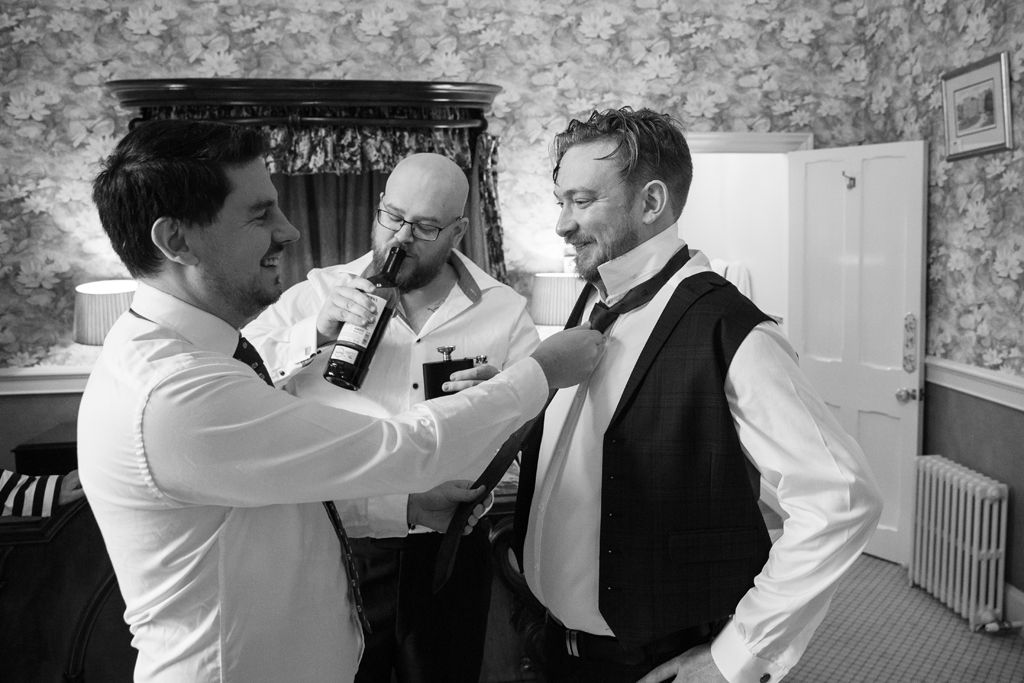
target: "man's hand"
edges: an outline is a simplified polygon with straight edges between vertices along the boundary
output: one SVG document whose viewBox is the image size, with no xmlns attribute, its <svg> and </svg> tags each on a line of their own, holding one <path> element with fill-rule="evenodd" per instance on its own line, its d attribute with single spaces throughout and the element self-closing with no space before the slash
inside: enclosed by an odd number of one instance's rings
<svg viewBox="0 0 1024 683">
<path fill-rule="evenodd" d="M 447 481 L 424 493 L 413 494 L 409 496 L 407 508 L 407 519 L 410 524 L 422 525 L 439 532 L 446 531 L 457 506 L 462 503 L 476 500 L 485 493 L 485 486 L 470 488 L 472 482 L 467 480 Z M 479 520 L 486 514 L 493 502 L 493 493 L 491 493 L 475 507 L 462 533 L 467 536 Z"/>
<path fill-rule="evenodd" d="M 713 660 L 709 644 L 697 646 L 666 662 L 654 669 L 637 683 L 660 683 L 664 681 L 671 681 L 675 683 L 729 683 L 722 675 Z"/>
<path fill-rule="evenodd" d="M 82 488 L 77 470 L 73 470 L 66 475 L 62 481 L 60 490 L 58 493 L 58 505 L 64 505 L 84 497 L 84 491 Z"/>
<path fill-rule="evenodd" d="M 372 293 L 376 287 L 369 281 L 363 278 L 356 277 L 346 281 L 345 284 L 332 287 L 318 315 L 316 323 L 318 345 L 322 345 L 336 339 L 343 323 L 365 326 L 375 319 L 378 312 L 366 292 Z"/>
<path fill-rule="evenodd" d="M 442 391 L 450 393 L 457 392 L 481 383 L 497 375 L 499 371 L 496 367 L 485 364 L 475 366 L 471 368 L 454 372 L 450 376 L 449 381 L 442 384 Z"/>
<path fill-rule="evenodd" d="M 556 333 L 540 343 L 531 355 L 542 367 L 550 388 L 564 388 L 578 384 L 591 374 L 603 354 L 605 347 L 605 337 L 599 332 L 589 329 L 589 322 L 578 327 Z"/>
</svg>

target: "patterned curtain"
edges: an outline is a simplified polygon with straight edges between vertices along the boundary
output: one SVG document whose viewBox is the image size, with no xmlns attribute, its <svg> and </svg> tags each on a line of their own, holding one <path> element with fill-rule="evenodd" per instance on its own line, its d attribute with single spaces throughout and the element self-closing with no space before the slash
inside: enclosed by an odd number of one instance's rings
<svg viewBox="0 0 1024 683">
<path fill-rule="evenodd" d="M 352 260 L 369 249 L 369 221 L 381 182 L 400 160 L 411 153 L 430 152 L 446 155 L 465 170 L 470 181 L 469 228 L 459 248 L 500 282 L 507 282 L 497 190 L 497 138 L 472 125 L 476 117 L 459 107 L 306 107 L 251 105 L 186 105 L 141 108 L 141 119 L 184 119 L 223 120 L 259 127 L 269 142 L 267 164 L 281 195 L 282 208 L 304 234 L 298 249 L 287 250 L 295 262 L 284 266 L 289 281 L 303 277 L 307 269 Z M 323 174 L 347 176 L 336 181 L 318 182 L 303 177 Z M 441 122 L 439 126 L 417 125 L 419 121 Z M 354 208 L 346 204 L 352 201 L 371 204 Z M 337 124 L 338 119 L 349 120 L 352 124 Z"/>
<path fill-rule="evenodd" d="M 474 158 L 476 166 L 474 175 L 479 181 L 479 191 L 474 193 L 479 201 L 478 217 L 481 227 L 477 235 L 481 236 L 486 249 L 486 256 L 474 257 L 479 261 L 485 259 L 489 266 L 489 271 L 499 282 L 508 283 L 503 247 L 503 232 L 500 218 L 498 198 L 498 138 L 484 133 L 477 138 L 477 152 Z"/>
</svg>

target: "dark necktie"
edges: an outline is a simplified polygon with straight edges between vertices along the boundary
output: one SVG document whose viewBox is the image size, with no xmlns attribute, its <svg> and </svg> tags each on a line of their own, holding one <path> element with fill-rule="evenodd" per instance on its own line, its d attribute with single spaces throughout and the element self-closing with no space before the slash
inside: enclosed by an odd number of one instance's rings
<svg viewBox="0 0 1024 683">
<path fill-rule="evenodd" d="M 544 407 L 539 414 L 522 426 L 507 439 L 484 471 L 473 484 L 473 488 L 482 485 L 486 487 L 485 493 L 477 500 L 459 505 L 446 531 L 438 552 L 435 567 L 433 589 L 436 594 L 450 577 L 462 532 L 476 504 L 496 487 L 521 450 L 523 444 L 538 427 L 543 424 L 543 416 L 556 391 L 552 390 Z M 645 305 L 689 259 L 689 250 L 684 247 L 676 252 L 657 274 L 628 291 L 619 302 L 610 307 L 600 302 L 595 302 L 590 318 L 591 328 L 604 333 L 620 315 Z M 588 283 L 583 289 L 566 326 L 568 328 L 576 326 L 593 287 Z"/>
<path fill-rule="evenodd" d="M 250 366 L 263 381 L 272 386 L 273 382 L 270 378 L 269 372 L 262 358 L 258 352 L 245 338 L 240 335 L 239 340 L 232 357 Z"/>
<path fill-rule="evenodd" d="M 352 600 L 361 624 L 367 634 L 371 631 L 369 622 L 363 608 L 358 573 L 350 543 L 339 514 L 333 501 L 324 501 L 323 504 L 340 543 Z M 263 381 L 273 386 L 269 373 L 259 353 L 244 337 L 240 336 L 233 357 L 250 366 Z"/>
<path fill-rule="evenodd" d="M 665 284 L 671 276 L 677 272 L 689 259 L 688 249 L 684 248 L 676 252 L 666 263 L 660 271 L 650 278 L 629 290 L 618 302 L 610 307 L 599 301 L 595 302 L 589 318 L 592 329 L 604 332 L 621 314 L 631 311 L 648 303 Z M 587 285 L 581 294 L 581 298 L 588 295 L 592 285 Z M 574 322 L 571 315 L 570 322 Z M 578 317 L 579 312 L 574 311 Z"/>
</svg>

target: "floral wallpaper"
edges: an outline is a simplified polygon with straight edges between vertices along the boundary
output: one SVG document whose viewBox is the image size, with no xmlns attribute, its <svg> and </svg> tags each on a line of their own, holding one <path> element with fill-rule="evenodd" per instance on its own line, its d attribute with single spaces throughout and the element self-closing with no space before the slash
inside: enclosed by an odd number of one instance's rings
<svg viewBox="0 0 1024 683">
<path fill-rule="evenodd" d="M 509 0 L 246 0 L 5 0 L 0 15 L 0 366 L 75 363 L 76 345 L 69 343 L 75 284 L 124 274 L 99 226 L 88 195 L 97 164 L 126 130 L 132 112 L 121 110 L 102 84 L 116 78 L 237 77 L 478 81 L 501 85 L 488 129 L 501 137 L 500 197 L 507 263 L 513 275 L 559 267 L 562 246 L 554 234 L 547 144 L 569 118 L 599 108 L 629 104 L 671 112 L 691 131 L 813 131 L 818 148 L 922 138 L 929 142 L 928 353 L 955 361 L 1024 376 L 1022 293 L 1024 282 L 1024 87 L 1024 9 L 1018 0 L 583 0 L 570 3 Z M 942 73 L 1000 51 L 1010 52 L 1016 150 L 946 163 L 939 82 Z"/>
</svg>

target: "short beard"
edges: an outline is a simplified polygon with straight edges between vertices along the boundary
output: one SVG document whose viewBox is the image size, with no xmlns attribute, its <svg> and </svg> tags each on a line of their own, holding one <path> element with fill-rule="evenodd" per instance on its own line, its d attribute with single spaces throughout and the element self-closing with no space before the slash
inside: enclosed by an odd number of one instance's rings
<svg viewBox="0 0 1024 683">
<path fill-rule="evenodd" d="M 259 278 L 255 277 L 248 283 L 241 283 L 223 277 L 219 275 L 214 275 L 210 279 L 219 294 L 222 301 L 229 302 L 232 310 L 247 321 L 254 319 L 268 307 L 277 302 L 284 288 L 279 286 L 269 290 L 260 286 Z"/>
<path fill-rule="evenodd" d="M 577 274 L 584 280 L 592 284 L 601 283 L 601 277 L 598 268 L 605 263 L 629 252 L 639 244 L 639 238 L 635 230 L 626 230 L 618 236 L 616 240 L 604 246 L 599 252 L 592 254 L 592 259 L 587 262 L 581 262 L 580 254 L 576 255 L 574 261 Z"/>
<path fill-rule="evenodd" d="M 579 255 L 577 255 L 574 260 L 576 273 L 585 281 L 596 285 L 601 280 L 598 268 L 598 264 L 581 264 Z"/>
</svg>

